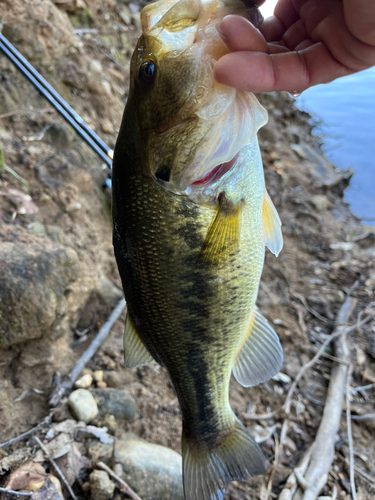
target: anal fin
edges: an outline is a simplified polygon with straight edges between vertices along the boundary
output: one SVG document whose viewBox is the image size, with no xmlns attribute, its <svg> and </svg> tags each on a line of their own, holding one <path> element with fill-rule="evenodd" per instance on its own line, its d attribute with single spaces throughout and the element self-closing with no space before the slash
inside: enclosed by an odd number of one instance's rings
<svg viewBox="0 0 375 500">
<path fill-rule="evenodd" d="M 235 204 L 228 200 L 223 192 L 219 197 L 219 205 L 215 216 L 210 225 L 203 245 L 202 252 L 205 260 L 219 263 L 224 261 L 237 250 L 239 243 L 241 224 L 242 203 Z"/>
<path fill-rule="evenodd" d="M 237 381 L 245 387 L 253 386 L 266 381 L 279 372 L 282 365 L 283 359 L 282 348 L 278 337 L 276 333 L 256 307 L 254 307 L 247 332 L 242 345 L 237 355 L 233 369 L 233 374 Z"/>
<path fill-rule="evenodd" d="M 142 341 L 139 337 L 131 321 L 129 314 L 127 314 L 125 325 L 124 336 L 124 363 L 127 368 L 134 368 L 140 365 L 151 364 L 156 364 L 155 360 L 147 350 Z"/>
<path fill-rule="evenodd" d="M 283 239 L 281 229 L 281 222 L 276 209 L 266 189 L 264 191 L 264 197 L 262 214 L 263 230 L 263 235 L 265 246 L 267 246 L 269 250 L 277 256 L 281 250 L 283 246 Z"/>
</svg>

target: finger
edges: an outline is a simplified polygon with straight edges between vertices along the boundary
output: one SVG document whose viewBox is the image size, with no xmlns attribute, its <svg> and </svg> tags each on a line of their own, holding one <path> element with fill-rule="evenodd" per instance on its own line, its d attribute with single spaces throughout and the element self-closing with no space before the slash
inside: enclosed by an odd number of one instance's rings
<svg viewBox="0 0 375 500">
<path fill-rule="evenodd" d="M 231 15 L 224 18 L 222 22 L 217 27 L 218 32 L 227 46 L 232 51 L 248 51 L 250 50 L 260 52 L 267 52 L 267 43 L 259 31 L 245 18 L 238 16 Z"/>
<path fill-rule="evenodd" d="M 361 41 L 370 45 L 375 46 L 375 5 L 373 1 L 365 0 L 344 0 L 343 4 L 345 20 L 348 28 L 353 35 Z"/>
<path fill-rule="evenodd" d="M 303 41 L 295 47 L 294 51 L 301 51 L 310 47 L 314 45 L 316 43 L 311 40 L 308 39 Z"/>
<path fill-rule="evenodd" d="M 305 40 L 309 40 L 310 38 L 306 30 L 303 21 L 299 20 L 290 27 L 285 33 L 282 38 L 282 40 L 285 44 L 290 50 L 295 50 L 296 46 L 303 42 Z"/>
<path fill-rule="evenodd" d="M 269 42 L 281 39 L 283 35 L 290 26 L 299 20 L 299 15 L 293 5 L 292 0 L 279 0 L 275 8 L 274 15 L 268 18 L 261 24 L 260 29 L 267 42 Z"/>
<path fill-rule="evenodd" d="M 225 55 L 218 62 L 214 70 L 214 76 L 218 82 L 243 90 L 254 92 L 266 92 L 278 90 L 284 90 L 292 92 L 304 90 L 313 85 L 329 82 L 336 78 L 352 73 L 349 69 L 337 62 L 330 54 L 324 44 L 319 43 L 299 52 L 290 52 L 270 55 L 257 52 L 237 52 Z"/>
</svg>

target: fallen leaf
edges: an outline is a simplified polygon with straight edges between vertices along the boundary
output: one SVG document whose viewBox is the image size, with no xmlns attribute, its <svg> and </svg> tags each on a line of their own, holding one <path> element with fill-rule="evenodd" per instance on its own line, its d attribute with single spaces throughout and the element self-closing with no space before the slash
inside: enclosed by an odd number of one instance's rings
<svg viewBox="0 0 375 500">
<path fill-rule="evenodd" d="M 39 488 L 44 482 L 46 477 L 46 473 L 43 467 L 38 463 L 32 461 L 23 465 L 14 471 L 11 475 L 6 487 L 13 490 L 17 491 L 22 490 L 35 491 L 36 486 Z"/>
</svg>

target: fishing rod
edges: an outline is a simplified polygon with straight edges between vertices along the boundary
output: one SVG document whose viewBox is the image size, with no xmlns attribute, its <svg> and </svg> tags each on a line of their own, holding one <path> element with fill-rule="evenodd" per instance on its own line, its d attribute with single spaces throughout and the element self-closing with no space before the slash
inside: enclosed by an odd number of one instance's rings
<svg viewBox="0 0 375 500">
<path fill-rule="evenodd" d="M 79 135 L 98 155 L 111 169 L 112 166 L 113 152 L 104 142 L 85 122 L 66 102 L 53 88 L 17 50 L 0 32 L 0 49 L 4 54 L 21 72 L 48 101 L 55 109 L 73 128 Z M 110 178 L 105 184 L 110 188 Z"/>
</svg>

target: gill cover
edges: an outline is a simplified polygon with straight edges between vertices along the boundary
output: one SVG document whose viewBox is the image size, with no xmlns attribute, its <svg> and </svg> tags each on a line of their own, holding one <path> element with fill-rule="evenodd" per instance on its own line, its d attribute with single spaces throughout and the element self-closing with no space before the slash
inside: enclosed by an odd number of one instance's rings
<svg viewBox="0 0 375 500">
<path fill-rule="evenodd" d="M 206 177 L 216 168 L 233 160 L 242 148 L 254 141 L 257 131 L 267 122 L 267 113 L 252 94 L 219 84 L 213 79 L 213 69 L 217 60 L 228 51 L 215 28 L 225 15 L 232 13 L 245 14 L 243 3 L 234 0 L 229 3 L 219 1 L 189 0 L 163 0 L 145 7 L 142 12 L 141 21 L 145 41 L 156 40 L 160 46 L 157 55 L 160 73 L 169 71 L 169 60 L 173 60 L 174 68 L 171 72 L 181 71 L 180 86 L 185 89 L 187 79 L 191 79 L 190 89 L 177 109 L 163 123 L 162 127 L 145 132 L 147 156 L 144 162 L 155 180 L 166 189 L 178 194 L 191 194 L 195 188 L 194 183 Z M 164 92 L 170 92 L 170 100 L 173 101 L 179 90 L 173 79 L 174 75 L 170 74 L 171 82 Z"/>
</svg>

